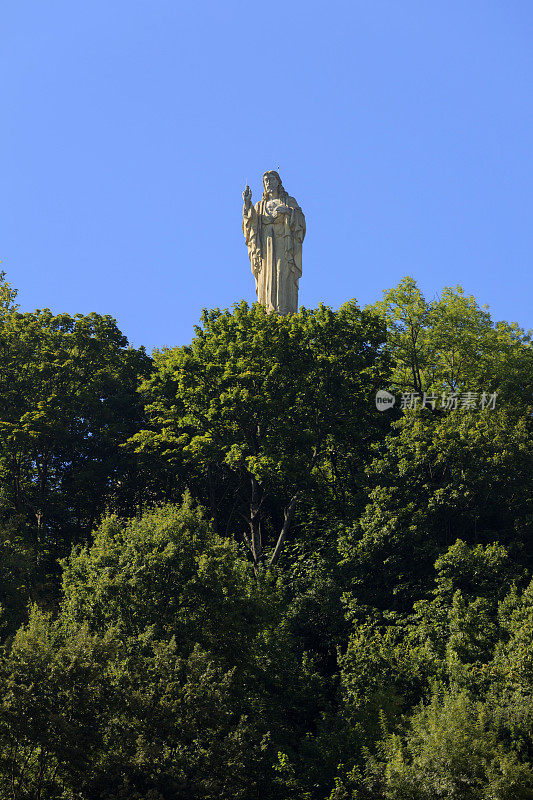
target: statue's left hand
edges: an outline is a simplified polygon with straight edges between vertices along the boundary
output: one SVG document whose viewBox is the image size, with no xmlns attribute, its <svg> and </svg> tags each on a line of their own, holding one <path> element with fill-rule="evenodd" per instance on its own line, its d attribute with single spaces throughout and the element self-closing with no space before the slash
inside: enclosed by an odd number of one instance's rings
<svg viewBox="0 0 533 800">
<path fill-rule="evenodd" d="M 289 214 L 291 209 L 288 206 L 284 204 L 281 204 L 277 206 L 276 211 L 277 214 Z"/>
</svg>

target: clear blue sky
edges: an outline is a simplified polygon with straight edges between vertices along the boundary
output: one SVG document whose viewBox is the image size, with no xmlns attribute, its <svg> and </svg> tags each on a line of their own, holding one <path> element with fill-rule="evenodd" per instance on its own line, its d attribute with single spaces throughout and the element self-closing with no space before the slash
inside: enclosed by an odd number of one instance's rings
<svg viewBox="0 0 533 800">
<path fill-rule="evenodd" d="M 258 200 L 263 170 L 279 166 L 286 189 L 297 198 L 308 219 L 299 302 L 313 308 L 321 301 L 334 307 L 354 296 L 362 305 L 375 301 L 406 274 L 413 275 L 430 298 L 446 285 L 459 284 L 490 307 L 494 317 L 531 327 L 533 230 L 533 3 L 529 0 L 355 0 L 344 2 L 180 2 L 176 0 L 4 0 L 0 7 L 1 144 L 0 259 L 25 311 L 39 306 L 72 313 L 96 311 L 113 315 L 131 342 L 152 347 L 189 342 L 202 307 L 227 307 L 242 298 L 254 301 L 254 285 L 241 230 L 241 193 L 246 178 Z"/>
</svg>

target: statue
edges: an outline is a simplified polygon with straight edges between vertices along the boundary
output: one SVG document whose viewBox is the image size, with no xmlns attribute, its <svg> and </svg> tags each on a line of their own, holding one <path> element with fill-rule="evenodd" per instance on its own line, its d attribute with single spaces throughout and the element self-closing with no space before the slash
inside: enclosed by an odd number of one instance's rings
<svg viewBox="0 0 533 800">
<path fill-rule="evenodd" d="M 257 299 L 269 312 L 274 311 L 282 315 L 298 312 L 298 285 L 302 272 L 302 245 L 306 230 L 305 218 L 296 200 L 287 194 L 276 171 L 268 171 L 263 176 L 263 198 L 253 206 L 251 201 L 252 193 L 247 185 L 243 193 L 243 230 L 256 286 Z"/>
</svg>

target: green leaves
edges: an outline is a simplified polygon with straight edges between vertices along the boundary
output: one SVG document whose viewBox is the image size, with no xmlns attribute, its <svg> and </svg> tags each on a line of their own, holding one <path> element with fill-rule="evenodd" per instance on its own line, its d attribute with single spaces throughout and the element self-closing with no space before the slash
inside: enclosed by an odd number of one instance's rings
<svg viewBox="0 0 533 800">
<path fill-rule="evenodd" d="M 238 558 L 236 545 L 212 533 L 201 512 L 193 507 L 188 497 L 181 507 L 168 506 L 147 513 L 140 519 L 124 524 L 115 517 L 106 518 L 97 531 L 92 546 L 76 549 L 64 564 L 64 615 L 78 623 L 88 622 L 92 629 L 100 630 L 114 624 L 128 636 L 139 635 L 149 627 L 157 638 L 176 636 L 178 652 L 187 654 L 197 642 L 217 653 L 234 653 L 232 663 L 248 651 L 252 641 L 245 623 L 254 613 L 261 617 L 260 603 L 253 598 L 250 568 Z"/>
<path fill-rule="evenodd" d="M 191 345 L 155 352 L 153 360 L 131 348 L 110 317 L 17 313 L 14 293 L 0 274 L 0 503 L 2 530 L 0 588 L 5 640 L 0 656 L 0 798 L 182 800 L 301 800 L 512 800 L 532 797 L 533 705 L 531 548 L 533 451 L 531 444 L 531 344 L 519 326 L 497 323 L 458 287 L 428 304 L 412 279 L 406 279 L 373 309 L 362 311 L 351 301 L 336 311 L 322 306 L 283 318 L 242 302 L 231 311 L 205 310 Z M 498 391 L 498 408 L 491 410 L 378 412 L 374 393 L 392 383 L 393 389 Z M 49 576 L 58 556 L 64 556 L 61 602 Z M 19 628 L 28 596 L 35 600 L 27 624 Z"/>
<path fill-rule="evenodd" d="M 249 520 L 241 535 L 248 539 L 250 552 L 256 568 L 262 562 L 268 547 L 273 547 L 288 519 L 292 499 L 322 482 L 338 483 L 345 463 L 361 459 L 374 430 L 382 424 L 373 404 L 373 395 L 384 380 L 386 362 L 381 353 L 385 335 L 376 316 L 362 311 L 352 301 L 336 312 L 323 306 L 314 311 L 304 310 L 284 318 L 267 312 L 259 305 L 238 304 L 233 313 L 215 310 L 203 313 L 202 324 L 190 347 L 162 351 L 154 356 L 155 373 L 140 388 L 146 399 L 151 430 L 141 431 L 130 440 L 139 453 L 151 451 L 189 474 L 187 484 L 209 508 L 218 525 L 234 527 L 237 519 Z"/>
<path fill-rule="evenodd" d="M 384 300 L 370 307 L 378 313 L 387 324 L 389 349 L 395 363 L 393 385 L 400 389 L 418 392 L 465 391 L 499 391 L 500 400 L 520 404 L 530 404 L 533 391 L 533 351 L 530 333 L 526 333 L 515 323 L 493 322 L 487 308 L 479 306 L 474 297 L 465 295 L 462 287 L 446 287 L 438 299 L 427 302 L 413 278 L 405 277 L 395 289 L 384 292 Z"/>
<path fill-rule="evenodd" d="M 55 316 L 48 310 L 22 314 L 12 310 L 4 314 L 0 330 L 0 472 L 4 516 L 15 513 L 34 526 L 41 547 L 45 539 L 68 543 L 88 530 L 114 496 L 126 494 L 123 489 L 131 478 L 132 462 L 118 446 L 139 425 L 142 409 L 136 391 L 138 375 L 146 372 L 150 362 L 144 352 L 127 348 L 127 341 L 112 318 L 95 314 L 70 316 L 65 314 Z"/>
<path fill-rule="evenodd" d="M 419 598 L 427 588 L 427 577 L 432 575 L 432 566 L 438 555 L 458 538 L 468 543 L 500 541 L 503 545 L 512 543 L 513 551 L 527 566 L 531 565 L 527 543 L 531 532 L 532 499 L 530 485 L 533 472 L 533 452 L 529 420 L 497 410 L 484 413 L 459 411 L 440 416 L 429 413 L 407 414 L 395 425 L 396 432 L 386 437 L 385 446 L 376 447 L 378 456 L 368 469 L 369 479 L 374 484 L 369 503 L 358 523 L 341 536 L 340 546 L 346 557 L 347 570 L 352 563 L 354 585 L 362 601 L 380 607 L 409 610 L 413 599 Z"/>
</svg>

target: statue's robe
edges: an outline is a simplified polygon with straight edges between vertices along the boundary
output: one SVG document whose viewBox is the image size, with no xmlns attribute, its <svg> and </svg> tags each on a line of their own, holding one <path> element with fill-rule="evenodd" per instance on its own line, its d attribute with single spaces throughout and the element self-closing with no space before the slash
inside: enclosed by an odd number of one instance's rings
<svg viewBox="0 0 533 800">
<path fill-rule="evenodd" d="M 258 301 L 268 310 L 284 315 L 298 311 L 298 283 L 302 273 L 302 245 L 305 234 L 305 218 L 295 199 L 284 194 L 280 199 L 267 200 L 263 199 L 243 213 L 243 230 L 250 257 L 251 267 L 255 280 Z M 290 208 L 290 213 L 276 215 L 276 206 L 283 204 Z"/>
</svg>

